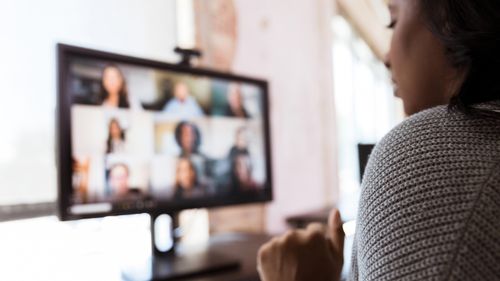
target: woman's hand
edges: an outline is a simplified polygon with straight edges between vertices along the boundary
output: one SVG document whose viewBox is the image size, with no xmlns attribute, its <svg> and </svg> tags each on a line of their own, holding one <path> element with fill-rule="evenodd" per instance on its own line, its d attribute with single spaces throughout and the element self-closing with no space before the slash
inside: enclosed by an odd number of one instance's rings
<svg viewBox="0 0 500 281">
<path fill-rule="evenodd" d="M 290 231 L 283 236 L 274 238 L 259 249 L 257 261 L 259 273 L 262 281 L 338 281 L 342 270 L 343 260 L 344 233 L 342 228 L 342 224 L 339 211 L 335 209 L 331 211 L 329 218 L 328 226 L 316 223 L 308 226 L 306 230 L 298 230 Z"/>
</svg>

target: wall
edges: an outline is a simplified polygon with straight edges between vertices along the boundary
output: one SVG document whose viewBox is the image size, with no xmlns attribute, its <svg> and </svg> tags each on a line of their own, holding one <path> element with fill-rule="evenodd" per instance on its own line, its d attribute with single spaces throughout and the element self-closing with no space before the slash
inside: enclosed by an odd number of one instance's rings
<svg viewBox="0 0 500 281">
<path fill-rule="evenodd" d="M 283 231 L 285 227 L 284 220 L 286 216 L 320 208 L 335 202 L 338 190 L 337 181 L 335 124 L 331 66 L 331 39 L 330 21 L 334 10 L 331 1 L 321 0 L 316 1 L 304 0 L 235 0 L 238 16 L 238 45 L 232 71 L 269 79 L 271 96 L 272 139 L 275 198 L 267 210 L 267 230 L 273 233 Z"/>
<path fill-rule="evenodd" d="M 56 191 L 56 174 L 54 156 L 54 123 L 56 96 L 56 43 L 60 42 L 143 57 L 161 60 L 175 60 L 172 50 L 175 45 L 175 0 L 147 0 L 147 6 L 143 0 L 43 0 L 17 0 L 15 1 L 1 1 L 0 6 L 0 99 L 0 131 L 2 136 L 0 140 L 0 204 L 55 200 Z"/>
</svg>

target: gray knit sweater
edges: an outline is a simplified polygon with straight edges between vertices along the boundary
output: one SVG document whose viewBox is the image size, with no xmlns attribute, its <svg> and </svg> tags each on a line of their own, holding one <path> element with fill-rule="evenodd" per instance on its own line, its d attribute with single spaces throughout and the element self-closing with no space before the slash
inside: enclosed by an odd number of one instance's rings
<svg viewBox="0 0 500 281">
<path fill-rule="evenodd" d="M 421 112 L 409 118 L 389 133 L 375 148 L 369 161 L 363 181 L 354 246 L 350 280 L 500 280 L 500 121 L 467 117 L 462 114 L 449 112 L 442 106 Z M 500 105 L 491 103 L 484 108 L 500 110 Z"/>
</svg>

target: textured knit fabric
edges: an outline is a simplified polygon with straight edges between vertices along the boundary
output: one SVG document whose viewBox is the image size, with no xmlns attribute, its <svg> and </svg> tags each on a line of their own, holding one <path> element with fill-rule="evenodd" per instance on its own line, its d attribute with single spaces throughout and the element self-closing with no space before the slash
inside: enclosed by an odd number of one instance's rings
<svg viewBox="0 0 500 281">
<path fill-rule="evenodd" d="M 472 118 L 457 112 L 448 112 L 447 107 L 436 107 L 414 115 L 390 132 L 375 148 L 370 158 L 363 181 L 354 246 L 350 280 L 500 280 L 500 121 L 482 118 Z M 500 105 L 490 103 L 485 108 L 500 111 Z"/>
</svg>

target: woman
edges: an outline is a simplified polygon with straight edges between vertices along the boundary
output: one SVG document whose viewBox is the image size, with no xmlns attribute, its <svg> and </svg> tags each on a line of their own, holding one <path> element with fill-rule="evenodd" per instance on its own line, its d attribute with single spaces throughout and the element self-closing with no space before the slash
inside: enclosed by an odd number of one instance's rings
<svg viewBox="0 0 500 281">
<path fill-rule="evenodd" d="M 181 151 L 179 157 L 184 157 L 190 160 L 190 162 L 194 165 L 199 183 L 206 185 L 208 184 L 209 180 L 207 177 L 206 165 L 207 161 L 207 157 L 202 153 L 199 150 L 201 143 L 201 134 L 199 128 L 193 123 L 185 121 L 181 121 L 177 126 L 175 130 L 175 139 Z"/>
<path fill-rule="evenodd" d="M 101 97 L 102 105 L 107 107 L 116 108 L 130 108 L 126 83 L 124 76 L 120 69 L 114 65 L 109 65 L 104 68 L 102 76 L 101 87 Z"/>
<path fill-rule="evenodd" d="M 141 189 L 130 185 L 131 172 L 128 165 L 123 163 L 116 163 L 111 166 L 108 171 L 108 185 L 110 193 L 110 197 L 108 199 L 112 201 L 125 201 L 123 200 L 132 201 L 143 200 L 147 198 Z"/>
<path fill-rule="evenodd" d="M 198 154 L 198 150 L 201 143 L 201 135 L 198 128 L 195 124 L 185 121 L 181 121 L 177 126 L 175 130 L 175 139 L 181 150 L 181 155 L 179 156 L 184 156 L 189 157 L 194 154 Z"/>
<path fill-rule="evenodd" d="M 109 177 L 108 182 L 112 196 L 115 198 L 122 198 L 126 197 L 129 192 L 129 182 L 130 172 L 128 166 L 120 163 L 121 164 L 116 164 L 109 168 Z"/>
<path fill-rule="evenodd" d="M 253 180 L 252 175 L 252 165 L 251 160 L 249 154 L 241 153 L 236 155 L 232 158 L 231 169 L 231 174 L 233 193 L 236 194 L 257 191 L 258 187 L 257 183 Z"/>
<path fill-rule="evenodd" d="M 174 199 L 183 199 L 199 197 L 203 194 L 203 190 L 199 185 L 196 170 L 193 164 L 190 159 L 185 157 L 180 157 L 177 164 L 175 184 Z"/>
<path fill-rule="evenodd" d="M 110 120 L 108 127 L 108 136 L 106 144 L 106 152 L 107 154 L 114 153 L 123 153 L 125 150 L 125 133 L 121 127 L 117 119 L 114 118 Z"/>
<path fill-rule="evenodd" d="M 245 127 L 241 127 L 237 129 L 235 136 L 235 142 L 233 146 L 231 148 L 229 153 L 229 157 L 230 161 L 233 161 L 236 156 L 242 154 L 250 155 L 248 148 L 248 135 L 247 130 Z"/>
<path fill-rule="evenodd" d="M 390 28 L 395 29 L 386 63 L 391 70 L 396 88 L 395 94 L 403 99 L 405 112 L 412 116 L 389 133 L 375 148 L 369 161 L 363 181 L 354 244 L 350 280 L 500 280 L 500 151 L 500 85 L 496 71 L 500 65 L 500 5 L 500 1 L 404 0 L 391 0 L 390 4 L 391 20 Z M 333 210 L 327 227 L 315 224 L 304 230 L 291 232 L 264 245 L 259 252 L 259 271 L 263 281 L 296 280 L 339 280 L 342 266 L 343 234 L 339 212 Z"/>
<path fill-rule="evenodd" d="M 230 117 L 243 118 L 251 118 L 244 106 L 243 102 L 243 98 L 240 85 L 235 83 L 231 83 L 228 88 L 227 100 L 228 102 L 225 109 L 225 115 Z"/>
</svg>

